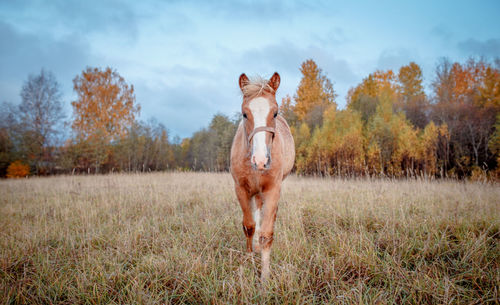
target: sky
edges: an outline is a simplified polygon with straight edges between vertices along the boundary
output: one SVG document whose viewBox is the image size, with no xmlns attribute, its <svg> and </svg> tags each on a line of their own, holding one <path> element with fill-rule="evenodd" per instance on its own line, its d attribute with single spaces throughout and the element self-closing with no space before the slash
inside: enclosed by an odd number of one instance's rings
<svg viewBox="0 0 500 305">
<path fill-rule="evenodd" d="M 491 59 L 500 56 L 500 1 L 382 1 L 233 1 L 223 0 L 187 1 L 23 0 L 0 0 L 0 102 L 20 103 L 20 91 L 29 74 L 39 74 L 42 68 L 51 71 L 59 82 L 67 121 L 71 119 L 71 101 L 76 100 L 72 80 L 87 67 L 112 67 L 130 84 L 134 85 L 137 101 L 141 106 L 140 120 L 155 119 L 167 127 L 171 136 L 189 137 L 194 132 L 207 126 L 214 114 L 221 113 L 231 116 L 240 110 L 242 100 L 237 80 L 241 73 L 269 77 L 276 71 L 282 76 L 277 95 L 278 104 L 285 95 L 294 96 L 301 77 L 300 64 L 312 58 L 333 83 L 339 108 L 345 107 L 347 91 L 375 70 L 398 69 L 412 61 L 422 67 L 426 88 L 430 87 L 436 65 L 442 56 L 461 63 L 471 57 Z"/>
</svg>

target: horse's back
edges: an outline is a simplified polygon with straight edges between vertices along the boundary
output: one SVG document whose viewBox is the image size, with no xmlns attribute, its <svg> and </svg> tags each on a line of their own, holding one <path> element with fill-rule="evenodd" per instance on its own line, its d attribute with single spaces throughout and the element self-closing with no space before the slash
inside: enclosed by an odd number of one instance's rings
<svg viewBox="0 0 500 305">
<path fill-rule="evenodd" d="M 278 135 L 279 134 L 282 141 L 283 151 L 282 149 L 283 154 L 282 158 L 283 176 L 283 180 L 292 171 L 294 163 L 295 157 L 295 147 L 294 140 L 289 127 L 286 121 L 280 114 L 277 118 L 276 127 Z"/>
</svg>

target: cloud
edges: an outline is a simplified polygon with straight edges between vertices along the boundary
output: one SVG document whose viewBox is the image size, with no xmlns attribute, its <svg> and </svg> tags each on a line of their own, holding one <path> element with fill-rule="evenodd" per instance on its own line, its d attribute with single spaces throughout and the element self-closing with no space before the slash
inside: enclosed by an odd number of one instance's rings
<svg viewBox="0 0 500 305">
<path fill-rule="evenodd" d="M 431 35 L 432 35 L 438 38 L 444 42 L 444 43 L 448 43 L 451 39 L 453 36 L 453 35 L 449 28 L 441 24 L 433 27 L 430 31 Z"/>
<path fill-rule="evenodd" d="M 268 45 L 262 48 L 254 49 L 245 52 L 238 60 L 239 65 L 244 66 L 251 70 L 264 71 L 269 71 L 268 74 L 274 71 L 278 71 L 291 74 L 299 74 L 300 65 L 307 59 L 313 59 L 323 71 L 327 73 L 329 77 L 333 77 L 335 82 L 352 82 L 357 77 L 346 60 L 338 58 L 326 49 L 318 46 L 298 47 L 294 44 L 288 41 L 284 41 L 279 44 Z"/>
<path fill-rule="evenodd" d="M 484 41 L 480 41 L 473 38 L 468 39 L 458 43 L 458 47 L 461 51 L 467 55 L 476 55 L 489 57 L 494 58 L 500 56 L 500 39 L 491 39 Z"/>
<path fill-rule="evenodd" d="M 199 80 L 196 82 L 179 82 L 174 85 L 169 85 L 165 84 L 162 88 L 155 87 L 153 88 L 142 82 L 137 83 L 135 87 L 136 89 L 137 101 L 142 105 L 141 118 L 146 119 L 152 117 L 157 119 L 170 129 L 172 136 L 177 135 L 184 137 L 190 136 L 194 132 L 203 127 L 207 126 L 211 119 L 216 113 L 220 112 L 231 115 L 239 109 L 241 99 L 236 88 L 236 79 L 233 85 L 215 86 L 209 82 L 203 83 Z M 185 75 L 181 78 L 188 79 L 188 75 Z"/>
<path fill-rule="evenodd" d="M 188 136 L 193 132 L 208 124 L 213 115 L 220 112 L 230 115 L 240 110 L 241 97 L 237 82 L 238 76 L 243 72 L 249 75 L 260 75 L 264 77 L 270 77 L 275 70 L 281 74 L 282 82 L 277 95 L 278 104 L 286 94 L 293 95 L 301 78 L 300 64 L 311 57 L 323 71 L 334 83 L 334 87 L 340 95 L 339 100 L 346 94 L 349 86 L 358 78 L 353 72 L 348 61 L 336 57 L 325 48 L 316 46 L 300 47 L 286 40 L 280 43 L 271 44 L 258 48 L 249 49 L 241 54 L 228 49 L 220 50 L 221 58 L 216 59 L 213 64 L 201 66 L 195 66 L 180 63 L 172 66 L 157 67 L 154 71 L 144 71 L 140 78 L 131 79 L 136 89 L 137 100 L 142 106 L 141 118 L 146 119 L 153 116 L 170 128 L 173 135 Z"/>
<path fill-rule="evenodd" d="M 231 62 L 226 65 L 215 69 L 210 66 L 195 68 L 181 64 L 177 64 L 171 67 L 160 67 L 151 72 L 141 73 L 140 77 L 132 77 L 128 80 L 134 84 L 137 100 L 141 105 L 141 119 L 156 118 L 171 130 L 171 136 L 178 135 L 184 138 L 203 127 L 207 126 L 214 114 L 219 112 L 230 115 L 239 110 L 242 102 L 237 80 L 241 70 L 235 67 Z"/>
<path fill-rule="evenodd" d="M 283 41 L 278 44 L 273 44 L 260 48 L 251 49 L 246 52 L 236 61 L 236 65 L 243 67 L 242 71 L 249 72 L 249 74 L 264 73 L 264 76 L 270 76 L 274 71 L 278 71 L 282 77 L 282 84 L 278 93 L 278 102 L 287 94 L 293 96 L 296 90 L 302 76 L 299 69 L 302 63 L 308 59 L 313 59 L 327 76 L 334 83 L 334 89 L 338 95 L 337 103 L 341 106 L 343 106 L 348 89 L 359 80 L 359 76 L 353 70 L 351 64 L 348 60 L 335 56 L 332 51 L 322 46 L 312 45 L 305 47 L 300 47 L 288 41 Z"/>
<path fill-rule="evenodd" d="M 71 81 L 73 77 L 83 69 L 86 62 L 88 62 L 91 56 L 88 52 L 89 47 L 85 41 L 71 35 L 61 39 L 54 39 L 49 36 L 24 33 L 17 30 L 12 26 L 4 22 L 0 22 L 0 38 L 2 42 L 0 49 L 0 87 L 0 91 L 3 94 L 0 99 L 11 102 L 17 102 L 19 99 L 19 93 L 22 85 L 22 81 L 30 74 L 40 73 L 41 68 L 45 68 L 55 73 L 57 81 L 62 85 L 63 93 L 67 93 L 71 91 Z"/>
<path fill-rule="evenodd" d="M 344 44 L 349 43 L 350 39 L 342 27 L 333 27 L 328 31 L 323 34 L 316 34 L 314 35 L 319 43 L 323 46 L 326 47 L 333 46 L 337 47 Z"/>
<path fill-rule="evenodd" d="M 282 19 L 286 18 L 289 22 L 296 17 L 303 16 L 305 13 L 323 11 L 319 8 L 324 8 L 324 4 L 307 1 L 280 1 L 282 0 L 272 1 L 261 0 L 253 1 L 211 0 L 213 1 L 186 1 L 188 6 L 194 6 L 208 14 L 216 17 L 221 18 L 247 22 L 252 20 L 268 22 L 277 19 Z M 273 32 L 273 28 L 269 28 L 269 32 Z"/>
<path fill-rule="evenodd" d="M 387 49 L 382 52 L 379 57 L 377 63 L 377 68 L 383 70 L 391 69 L 394 71 L 398 71 L 401 66 L 406 65 L 412 61 L 417 61 L 417 56 L 413 54 L 410 50 L 403 48 L 396 49 Z"/>
<path fill-rule="evenodd" d="M 6 21 L 28 32 L 39 33 L 45 29 L 49 29 L 54 33 L 60 32 L 66 34 L 76 34 L 87 35 L 91 33 L 113 32 L 116 35 L 122 35 L 126 37 L 135 39 L 137 35 L 137 17 L 135 11 L 140 8 L 136 4 L 134 9 L 127 2 L 114 0 L 110 1 L 89 0 L 87 1 L 73 1 L 59 0 L 47 1 L 25 0 L 23 1 L 9 1 L 1 3 L 3 14 L 0 14 Z"/>
</svg>

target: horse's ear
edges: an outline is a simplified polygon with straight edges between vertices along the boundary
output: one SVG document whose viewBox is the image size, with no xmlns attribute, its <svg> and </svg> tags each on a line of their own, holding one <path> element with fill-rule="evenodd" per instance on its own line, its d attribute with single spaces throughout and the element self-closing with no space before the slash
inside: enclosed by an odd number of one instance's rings
<svg viewBox="0 0 500 305">
<path fill-rule="evenodd" d="M 244 73 L 240 75 L 239 80 L 239 85 L 241 90 L 243 91 L 243 88 L 249 83 L 249 79 Z"/>
<path fill-rule="evenodd" d="M 270 79 L 268 83 L 271 88 L 276 92 L 280 84 L 280 76 L 276 71 Z"/>
</svg>

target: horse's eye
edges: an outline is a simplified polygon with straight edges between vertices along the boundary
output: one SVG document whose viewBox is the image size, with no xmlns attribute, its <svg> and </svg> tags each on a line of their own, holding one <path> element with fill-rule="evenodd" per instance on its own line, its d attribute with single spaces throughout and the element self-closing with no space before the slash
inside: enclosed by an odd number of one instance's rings
<svg viewBox="0 0 500 305">
<path fill-rule="evenodd" d="M 247 114 L 245 113 L 243 113 L 243 116 L 246 120 L 247 118 Z"/>
<path fill-rule="evenodd" d="M 274 114 L 274 118 L 276 118 L 278 113 L 276 111 Z"/>
</svg>

